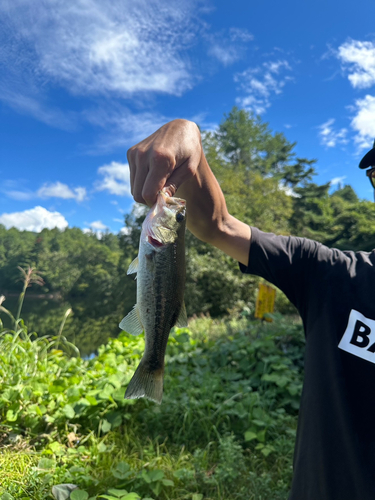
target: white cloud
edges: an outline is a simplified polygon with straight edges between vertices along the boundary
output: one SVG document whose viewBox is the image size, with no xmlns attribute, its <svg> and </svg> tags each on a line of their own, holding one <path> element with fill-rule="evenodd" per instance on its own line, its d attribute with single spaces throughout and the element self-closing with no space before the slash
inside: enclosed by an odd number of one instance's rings
<svg viewBox="0 0 375 500">
<path fill-rule="evenodd" d="M 146 206 L 140 203 L 134 202 L 132 206 L 131 211 L 134 215 L 137 218 L 146 215 L 149 210 L 150 209 Z"/>
<path fill-rule="evenodd" d="M 124 227 L 120 229 L 119 233 L 124 235 L 128 235 L 131 234 L 131 229 L 128 227 Z"/>
<path fill-rule="evenodd" d="M 99 220 L 95 221 L 91 222 L 93 223 L 86 223 L 89 227 L 82 230 L 85 233 L 95 233 L 98 239 L 101 239 L 105 231 L 109 230 L 109 227 L 107 226 Z"/>
<path fill-rule="evenodd" d="M 6 213 L 0 214 L 0 224 L 3 224 L 6 228 L 15 227 L 21 230 L 25 230 L 38 232 L 45 228 L 52 229 L 56 227 L 60 229 L 65 229 L 68 225 L 68 223 L 62 214 L 58 212 L 51 212 L 41 206 L 37 206 L 32 209 L 21 212 Z"/>
<path fill-rule="evenodd" d="M 281 181 L 280 181 L 278 185 L 279 190 L 283 191 L 287 196 L 290 196 L 296 198 L 300 198 L 301 196 L 301 195 L 296 193 L 292 188 L 286 185 Z"/>
<path fill-rule="evenodd" d="M 367 95 L 362 99 L 357 99 L 352 109 L 355 113 L 355 115 L 351 122 L 351 126 L 354 130 L 356 132 L 355 141 L 360 149 L 370 148 L 372 146 L 375 135 L 375 96 Z"/>
<path fill-rule="evenodd" d="M 321 140 L 321 143 L 325 146 L 329 148 L 334 147 L 339 144 L 345 144 L 349 141 L 346 139 L 348 130 L 346 128 L 342 128 L 336 132 L 333 127 L 336 119 L 330 119 L 318 127 L 319 131 L 319 135 Z"/>
<path fill-rule="evenodd" d="M 249 32 L 246 29 L 233 27 L 231 28 L 230 29 L 230 37 L 231 41 L 236 42 L 234 41 L 248 42 L 253 40 L 254 36 Z"/>
<path fill-rule="evenodd" d="M 108 228 L 106 225 L 99 220 L 98 221 L 94 221 L 90 224 L 89 225 L 91 229 L 96 230 L 102 230 L 102 231 Z"/>
<path fill-rule="evenodd" d="M 105 190 L 112 194 L 123 196 L 131 196 L 130 185 L 130 173 L 128 164 L 124 164 L 113 161 L 111 164 L 102 166 L 98 169 L 98 173 L 103 176 L 102 180 L 97 182 L 96 189 L 100 191 Z"/>
<path fill-rule="evenodd" d="M 367 41 L 350 40 L 338 47 L 338 57 L 344 65 L 345 68 L 348 68 L 349 74 L 348 79 L 354 88 L 369 88 L 375 84 L 375 43 Z"/>
<path fill-rule="evenodd" d="M 37 192 L 37 196 L 41 198 L 46 198 L 53 197 L 65 199 L 74 199 L 78 202 L 82 201 L 87 197 L 86 188 L 82 187 L 79 187 L 71 189 L 67 185 L 57 181 L 58 182 L 52 183 L 47 183 L 42 186 Z"/>
<path fill-rule="evenodd" d="M 236 74 L 234 78 L 240 85 L 241 90 L 245 92 L 245 96 L 237 98 L 236 101 L 241 106 L 258 114 L 264 113 L 271 104 L 271 96 L 274 94 L 281 94 L 283 88 L 287 82 L 293 79 L 289 76 L 282 76 L 281 73 L 286 70 L 288 71 L 292 70 L 289 64 L 285 59 L 272 62 L 266 62 L 261 66 L 250 68 L 243 72 Z"/>
<path fill-rule="evenodd" d="M 35 193 L 31 192 L 31 191 L 5 190 L 5 194 L 10 198 L 20 201 L 26 201 L 35 198 Z"/>
<path fill-rule="evenodd" d="M 219 44 L 220 43 L 214 43 L 209 49 L 208 54 L 221 62 L 225 66 L 229 65 L 241 58 L 242 52 L 238 47 Z"/>
<path fill-rule="evenodd" d="M 216 59 L 225 66 L 229 65 L 240 59 L 244 56 L 246 49 L 246 44 L 254 39 L 253 35 L 245 29 L 233 27 L 229 29 L 229 35 L 223 32 L 214 34 L 206 34 L 205 37 L 208 41 L 209 46 L 208 50 L 208 54 L 212 57 Z"/>
<path fill-rule="evenodd" d="M 176 117 L 168 118 L 156 113 L 150 112 L 133 113 L 127 109 L 118 105 L 114 108 L 108 104 L 105 109 L 92 109 L 86 112 L 85 115 L 88 121 L 103 128 L 105 130 L 104 134 L 100 137 L 96 149 L 92 152 L 103 151 L 107 151 L 117 147 L 128 147 L 129 142 L 136 143 L 155 132 L 159 128 L 167 122 Z"/>
<path fill-rule="evenodd" d="M 128 96 L 138 92 L 160 92 L 179 95 L 194 84 L 194 78 L 184 52 L 187 47 L 195 42 L 195 36 L 199 22 L 195 19 L 196 2 L 183 2 L 179 0 L 116 0 L 109 2 L 102 0 L 77 0 L 73 3 L 50 0 L 35 2 L 28 0 L 13 0 L 0 2 L 0 11 L 3 21 L 0 27 L 6 31 L 1 40 L 0 68 L 4 68 L 0 81 L 7 84 L 14 83 L 23 91 L 18 106 L 22 106 L 26 109 L 35 106 L 28 88 L 32 87 L 33 92 L 51 82 L 64 87 L 73 93 L 85 95 L 109 94 Z M 14 60 L 13 69 L 8 72 L 8 67 Z M 4 99 L 11 97 L 1 94 Z M 12 85 L 1 85 L 8 88 Z"/>
<path fill-rule="evenodd" d="M 58 181 L 54 183 L 46 183 L 35 192 L 29 190 L 23 191 L 8 189 L 3 189 L 4 194 L 10 198 L 20 201 L 25 201 L 37 198 L 52 198 L 73 199 L 80 202 L 87 198 L 86 188 L 82 187 L 70 188 L 66 185 Z"/>
<path fill-rule="evenodd" d="M 330 182 L 331 186 L 340 185 L 343 183 L 346 178 L 346 176 L 343 176 L 339 177 L 332 178 Z"/>
</svg>

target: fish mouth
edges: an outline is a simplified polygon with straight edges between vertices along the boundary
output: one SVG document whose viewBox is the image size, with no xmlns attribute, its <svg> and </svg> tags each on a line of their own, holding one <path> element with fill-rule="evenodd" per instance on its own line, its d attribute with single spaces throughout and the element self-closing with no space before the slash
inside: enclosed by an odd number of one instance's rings
<svg viewBox="0 0 375 500">
<path fill-rule="evenodd" d="M 158 248 L 159 248 L 165 245 L 158 240 L 149 235 L 147 237 L 148 243 L 150 243 L 153 247 Z"/>
<path fill-rule="evenodd" d="M 186 204 L 186 200 L 180 198 L 174 197 L 169 196 L 167 192 L 166 193 L 164 189 L 162 190 L 160 190 L 158 194 L 162 196 L 163 199 L 164 197 L 164 202 L 170 205 L 174 205 L 181 206 L 181 205 L 185 206 Z"/>
</svg>

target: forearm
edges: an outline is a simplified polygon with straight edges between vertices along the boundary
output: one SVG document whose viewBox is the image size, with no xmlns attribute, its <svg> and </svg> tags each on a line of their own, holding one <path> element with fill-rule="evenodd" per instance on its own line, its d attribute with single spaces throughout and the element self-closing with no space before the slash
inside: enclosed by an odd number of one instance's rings
<svg viewBox="0 0 375 500">
<path fill-rule="evenodd" d="M 233 258 L 246 265 L 248 264 L 251 231 L 249 226 L 238 220 L 229 214 L 227 208 L 224 196 L 220 187 L 208 164 L 202 151 L 200 163 L 195 175 L 184 182 L 178 190 L 176 195 L 187 200 L 187 227 L 196 237 L 218 248 Z"/>
</svg>

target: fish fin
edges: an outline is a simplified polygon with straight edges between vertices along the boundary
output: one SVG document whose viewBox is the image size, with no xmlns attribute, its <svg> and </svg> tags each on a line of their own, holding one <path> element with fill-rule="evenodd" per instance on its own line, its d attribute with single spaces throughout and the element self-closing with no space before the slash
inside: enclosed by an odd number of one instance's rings
<svg viewBox="0 0 375 500">
<path fill-rule="evenodd" d="M 188 325 L 187 315 L 186 310 L 185 303 L 183 302 L 179 316 L 176 323 L 176 326 L 180 328 L 187 327 Z"/>
<path fill-rule="evenodd" d="M 138 265 L 139 261 L 138 256 L 131 262 L 127 271 L 127 275 L 135 273 L 137 273 L 138 269 Z"/>
<path fill-rule="evenodd" d="M 141 322 L 139 314 L 137 303 L 133 308 L 128 314 L 128 315 L 123 318 L 119 325 L 120 328 L 130 334 L 136 336 L 142 333 L 144 329 Z"/>
<path fill-rule="evenodd" d="M 161 404 L 163 392 L 164 366 L 156 370 L 152 371 L 149 370 L 145 361 L 142 359 L 127 387 L 125 395 L 125 399 L 137 399 L 143 397 L 159 404 Z"/>
</svg>

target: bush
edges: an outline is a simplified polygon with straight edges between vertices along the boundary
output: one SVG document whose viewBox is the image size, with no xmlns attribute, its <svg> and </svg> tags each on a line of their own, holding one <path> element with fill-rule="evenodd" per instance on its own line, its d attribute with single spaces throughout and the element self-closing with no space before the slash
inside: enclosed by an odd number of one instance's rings
<svg viewBox="0 0 375 500">
<path fill-rule="evenodd" d="M 10 454 L 14 463 L 19 463 L 18 470 L 24 470 L 21 486 L 11 473 L 3 488 L 15 498 L 51 498 L 52 485 L 74 483 L 94 498 L 103 493 L 116 498 L 116 489 L 144 498 L 253 500 L 286 498 L 291 474 L 291 461 L 302 379 L 303 337 L 301 325 L 290 323 L 278 316 L 274 323 L 252 322 L 245 318 L 220 322 L 204 317 L 192 321 L 189 329 L 174 329 L 171 333 L 167 351 L 164 398 L 161 407 L 145 400 L 124 400 L 125 389 L 143 353 L 145 340 L 124 333 L 101 347 L 96 357 L 84 361 L 62 337 L 33 339 L 20 319 L 14 331 L 0 330 L 0 422 L 3 446 L 7 451 L 0 458 L 4 462 Z"/>
</svg>

